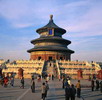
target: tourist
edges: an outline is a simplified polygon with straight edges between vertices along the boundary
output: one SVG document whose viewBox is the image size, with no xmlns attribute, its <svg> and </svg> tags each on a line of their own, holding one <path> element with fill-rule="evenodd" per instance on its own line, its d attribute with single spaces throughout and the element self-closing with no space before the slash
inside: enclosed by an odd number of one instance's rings
<svg viewBox="0 0 102 100">
<path fill-rule="evenodd" d="M 60 74 L 58 77 L 59 81 L 61 80 Z"/>
<path fill-rule="evenodd" d="M 41 82 L 41 77 L 40 74 L 37 78 L 38 82 Z"/>
<path fill-rule="evenodd" d="M 100 90 L 102 94 L 102 79 L 100 82 Z"/>
<path fill-rule="evenodd" d="M 54 75 L 52 75 L 52 80 L 54 80 Z"/>
<path fill-rule="evenodd" d="M 4 77 L 3 75 L 1 82 L 2 87 L 4 84 Z"/>
<path fill-rule="evenodd" d="M 45 97 L 47 97 L 47 93 L 49 89 L 49 85 L 47 80 L 45 86 L 46 84 L 46 90 Z"/>
<path fill-rule="evenodd" d="M 81 92 L 81 86 L 80 81 L 79 79 L 76 85 L 77 91 L 77 97 L 80 98 Z"/>
<path fill-rule="evenodd" d="M 62 87 L 64 90 L 64 80 L 66 79 L 62 78 Z"/>
<path fill-rule="evenodd" d="M 35 91 L 35 83 L 34 78 L 32 78 L 31 83 L 31 88 L 33 94 Z"/>
<path fill-rule="evenodd" d="M 7 77 L 4 77 L 4 87 L 7 87 L 8 83 L 8 81 L 9 81 Z"/>
<path fill-rule="evenodd" d="M 42 100 L 45 100 L 46 94 L 46 87 L 45 83 L 43 83 L 41 88 L 42 96 Z"/>
<path fill-rule="evenodd" d="M 97 75 L 93 74 L 93 79 L 96 80 L 96 76 Z"/>
<path fill-rule="evenodd" d="M 62 87 L 64 90 L 65 86 L 65 78 L 62 78 Z"/>
<path fill-rule="evenodd" d="M 0 85 L 2 85 L 2 76 L 0 76 Z"/>
<path fill-rule="evenodd" d="M 65 88 L 65 100 L 69 100 L 71 97 L 71 90 L 70 85 L 67 85 Z"/>
<path fill-rule="evenodd" d="M 91 81 L 91 75 L 89 75 L 89 81 Z"/>
<path fill-rule="evenodd" d="M 96 80 L 96 90 L 99 90 L 99 80 Z"/>
<path fill-rule="evenodd" d="M 32 79 L 31 80 L 34 78 L 34 75 L 31 76 Z"/>
<path fill-rule="evenodd" d="M 51 80 L 51 74 L 47 75 L 49 76 L 49 80 Z"/>
<path fill-rule="evenodd" d="M 46 79 L 46 81 L 49 81 L 49 76 L 47 76 Z"/>
<path fill-rule="evenodd" d="M 95 83 L 94 85 L 94 80 L 92 78 L 91 83 L 91 87 L 93 92 L 94 91 Z"/>
<path fill-rule="evenodd" d="M 13 88 L 14 84 L 14 77 L 11 77 L 10 80 L 10 84 Z"/>
<path fill-rule="evenodd" d="M 19 87 L 24 89 L 24 77 L 22 77 L 21 80 L 21 87 Z"/>
<path fill-rule="evenodd" d="M 65 88 L 69 85 L 67 79 L 65 79 L 64 86 Z"/>
<path fill-rule="evenodd" d="M 70 86 L 71 86 L 71 82 L 69 77 L 68 81 L 67 81 Z"/>
<path fill-rule="evenodd" d="M 75 100 L 76 89 L 75 88 L 73 84 L 71 86 L 71 100 Z"/>
</svg>

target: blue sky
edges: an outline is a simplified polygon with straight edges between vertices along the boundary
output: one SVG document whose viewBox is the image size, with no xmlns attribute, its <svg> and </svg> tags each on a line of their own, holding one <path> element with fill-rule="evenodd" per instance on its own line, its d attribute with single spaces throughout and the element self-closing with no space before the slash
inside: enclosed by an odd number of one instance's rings
<svg viewBox="0 0 102 100">
<path fill-rule="evenodd" d="M 59 26 L 67 30 L 67 33 L 62 37 L 69 40 L 73 42 L 67 47 L 69 48 L 75 51 L 75 52 L 72 56 L 72 60 L 79 60 L 84 61 L 82 60 L 89 61 L 102 61 L 102 0 L 0 0 L 0 59 L 9 59 L 13 60 L 22 59 L 29 59 L 30 57 L 29 53 L 27 53 L 28 48 L 29 49 L 34 47 L 33 46 L 30 42 L 32 40 L 39 37 L 35 30 L 47 24 L 49 20 L 49 15 L 53 14 L 53 18 L 55 23 Z"/>
</svg>

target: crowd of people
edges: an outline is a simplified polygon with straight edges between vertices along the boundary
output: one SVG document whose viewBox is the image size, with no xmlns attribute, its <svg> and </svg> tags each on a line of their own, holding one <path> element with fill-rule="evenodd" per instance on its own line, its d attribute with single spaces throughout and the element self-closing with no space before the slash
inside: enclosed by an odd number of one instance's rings
<svg viewBox="0 0 102 100">
<path fill-rule="evenodd" d="M 75 100 L 75 96 L 77 93 L 77 97 L 80 98 L 81 92 L 81 86 L 80 81 L 79 79 L 76 85 L 76 89 L 74 85 L 75 84 L 71 84 L 70 78 L 63 78 L 63 79 L 62 83 L 63 81 L 62 85 L 63 83 L 62 88 L 66 89 L 65 90 L 65 100 L 71 100 L 69 99 L 74 100 Z"/>
<path fill-rule="evenodd" d="M 81 88 L 82 86 L 79 79 L 75 85 L 71 83 L 71 78 L 69 77 L 66 78 L 62 78 L 62 84 L 62 88 L 65 89 L 65 100 L 75 100 L 76 95 L 79 99 L 81 96 Z M 48 76 L 43 78 L 45 79 L 42 81 L 41 81 L 42 79 L 41 75 L 40 77 L 39 75 L 36 79 L 39 81 L 37 82 L 42 82 L 41 89 L 41 99 L 44 100 L 46 100 L 44 99 L 48 96 L 47 95 L 49 88 L 49 80 L 52 80 L 53 82 L 54 78 L 55 77 L 50 78 L 52 77 L 49 78 Z M 3 87 L 7 88 L 9 84 L 11 87 L 14 87 L 14 77 L 12 74 L 9 78 L 9 76 L 1 77 L 0 75 L 0 83 Z M 91 82 L 91 89 L 92 91 L 96 91 L 100 90 L 102 94 L 102 81 L 100 81 L 97 79 L 95 80 L 93 79 L 89 82 Z M 35 93 L 36 88 L 35 79 L 33 76 L 31 79 L 31 89 L 32 93 Z M 25 81 L 23 75 L 20 79 L 20 88 L 24 89 L 25 85 Z M 61 80 L 61 79 L 59 80 L 60 82 Z"/>
<path fill-rule="evenodd" d="M 12 87 L 14 87 L 14 75 L 9 76 L 9 75 L 5 76 L 0 76 L 0 85 L 6 88 L 10 85 Z M 20 88 L 23 88 L 24 90 L 24 77 L 21 77 L 20 80 Z"/>
<path fill-rule="evenodd" d="M 6 88 L 7 88 L 9 84 L 10 86 L 14 87 L 14 76 L 12 75 L 10 76 L 3 76 L 5 77 L 1 76 L 0 77 L 0 85 Z M 42 100 L 45 100 L 46 96 L 47 98 L 47 93 L 49 89 L 49 85 L 48 82 L 49 78 L 47 76 L 45 79 L 45 82 L 42 83 L 41 90 L 41 96 Z M 35 80 L 33 76 L 31 79 L 31 89 L 32 93 L 35 93 Z M 24 89 L 25 85 L 25 81 L 23 75 L 20 79 L 20 88 Z M 38 82 L 41 82 L 41 76 L 38 76 L 37 78 Z"/>
<path fill-rule="evenodd" d="M 94 90 L 97 91 L 100 89 L 101 94 L 102 92 L 102 81 L 99 82 L 98 78 L 97 80 L 92 79 L 91 82 L 91 88 L 93 92 Z"/>
<path fill-rule="evenodd" d="M 62 83 L 62 88 L 65 89 L 65 100 L 71 100 L 69 99 L 74 100 L 75 100 L 75 96 L 76 94 L 79 99 L 81 96 L 81 88 L 82 86 L 79 79 L 77 83 L 74 87 L 74 84 L 71 84 L 71 81 L 69 77 L 67 78 L 63 78 Z M 92 79 L 91 82 L 91 89 L 92 91 L 96 91 L 100 90 L 101 94 L 102 92 L 102 79 L 100 82 L 97 78 L 96 80 Z"/>
<path fill-rule="evenodd" d="M 9 78 L 9 76 L 0 76 L 0 85 L 6 87 L 7 87 L 9 83 L 13 88 L 14 84 L 14 76 L 12 74 Z"/>
</svg>

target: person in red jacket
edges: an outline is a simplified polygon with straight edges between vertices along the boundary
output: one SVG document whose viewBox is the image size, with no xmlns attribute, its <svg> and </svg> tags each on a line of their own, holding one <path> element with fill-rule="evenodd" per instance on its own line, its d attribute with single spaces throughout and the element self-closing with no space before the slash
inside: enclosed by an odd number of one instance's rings
<svg viewBox="0 0 102 100">
<path fill-rule="evenodd" d="M 9 81 L 7 77 L 4 77 L 4 87 L 7 87 L 8 83 L 8 81 Z"/>
</svg>

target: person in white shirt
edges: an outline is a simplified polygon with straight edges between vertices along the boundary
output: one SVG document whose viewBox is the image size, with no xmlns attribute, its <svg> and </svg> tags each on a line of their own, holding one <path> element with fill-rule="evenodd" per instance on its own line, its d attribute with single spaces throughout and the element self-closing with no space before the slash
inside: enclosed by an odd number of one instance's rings
<svg viewBox="0 0 102 100">
<path fill-rule="evenodd" d="M 70 86 L 71 86 L 71 82 L 69 78 L 68 81 L 67 81 Z"/>
</svg>

